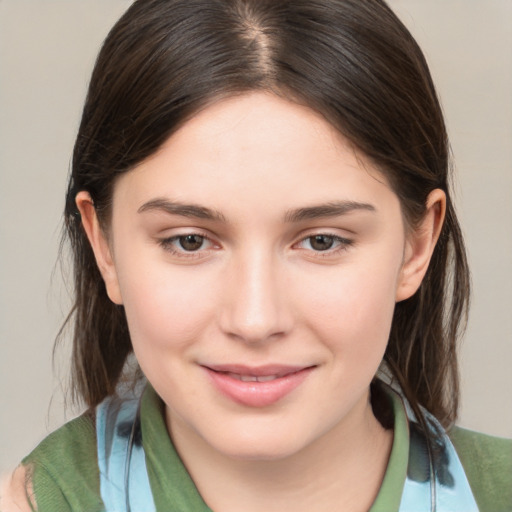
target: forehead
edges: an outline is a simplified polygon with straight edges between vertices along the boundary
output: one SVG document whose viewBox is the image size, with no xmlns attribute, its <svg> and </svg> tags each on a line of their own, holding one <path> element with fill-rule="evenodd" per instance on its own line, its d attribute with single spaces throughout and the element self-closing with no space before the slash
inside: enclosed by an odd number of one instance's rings
<svg viewBox="0 0 512 512">
<path fill-rule="evenodd" d="M 267 93 L 253 93 L 219 101 L 201 111 L 174 133 L 160 149 L 136 168 L 121 177 L 115 187 L 114 202 L 129 201 L 137 208 L 146 202 L 159 197 L 167 197 L 184 202 L 193 202 L 224 211 L 236 206 L 238 216 L 242 212 L 261 214 L 339 200 L 343 200 L 397 206 L 398 199 L 389 186 L 385 177 L 373 167 L 319 114 L 308 108 Z"/>
</svg>

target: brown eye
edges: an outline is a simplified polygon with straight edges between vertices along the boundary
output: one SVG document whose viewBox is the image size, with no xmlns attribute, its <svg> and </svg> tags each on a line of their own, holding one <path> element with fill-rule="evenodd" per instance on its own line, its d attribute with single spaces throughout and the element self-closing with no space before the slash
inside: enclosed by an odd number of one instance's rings
<svg viewBox="0 0 512 512">
<path fill-rule="evenodd" d="M 191 234 L 178 237 L 178 241 L 181 248 L 186 251 L 196 251 L 200 249 L 204 243 L 205 237 L 195 234 Z"/>
<path fill-rule="evenodd" d="M 165 239 L 159 240 L 159 245 L 167 252 L 176 258 L 190 258 L 201 259 L 211 255 L 211 250 L 218 250 L 220 247 L 216 244 L 207 236 L 192 232 L 170 237 Z"/>
<path fill-rule="evenodd" d="M 317 235 L 309 237 L 309 242 L 312 249 L 316 251 L 325 251 L 330 249 L 333 247 L 335 240 L 333 236 L 325 235 L 319 234 L 321 235 Z"/>
<path fill-rule="evenodd" d="M 333 257 L 337 255 L 342 251 L 346 250 L 353 244 L 353 240 L 341 237 L 333 234 L 323 233 L 318 233 L 318 234 L 305 237 L 294 247 L 309 251 L 313 254 L 317 254 L 318 257 Z"/>
</svg>

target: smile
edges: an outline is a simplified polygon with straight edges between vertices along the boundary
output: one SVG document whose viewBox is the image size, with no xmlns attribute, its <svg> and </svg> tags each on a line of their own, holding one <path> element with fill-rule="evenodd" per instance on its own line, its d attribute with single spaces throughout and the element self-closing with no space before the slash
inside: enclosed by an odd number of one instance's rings
<svg viewBox="0 0 512 512">
<path fill-rule="evenodd" d="M 275 365 L 251 368 L 239 365 L 209 365 L 202 366 L 213 385 L 214 389 L 229 400 L 248 407 L 264 407 L 272 405 L 283 399 L 303 383 L 312 372 L 316 366 L 289 366 Z"/>
<path fill-rule="evenodd" d="M 247 375 L 241 375 L 234 373 L 228 373 L 227 375 L 232 378 L 240 380 L 244 382 L 268 382 L 276 379 L 280 377 L 276 375 L 261 376 Z"/>
</svg>

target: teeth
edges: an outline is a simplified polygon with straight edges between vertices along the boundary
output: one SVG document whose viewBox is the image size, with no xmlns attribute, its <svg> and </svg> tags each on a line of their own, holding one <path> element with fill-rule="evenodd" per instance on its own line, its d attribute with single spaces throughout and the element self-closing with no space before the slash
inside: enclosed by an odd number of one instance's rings
<svg viewBox="0 0 512 512">
<path fill-rule="evenodd" d="M 278 376 L 276 375 L 261 376 L 243 375 L 232 373 L 228 373 L 228 375 L 232 378 L 245 382 L 266 382 L 274 380 L 278 378 Z"/>
<path fill-rule="evenodd" d="M 274 375 L 270 375 L 268 376 L 263 376 L 257 377 L 258 382 L 266 382 L 274 380 L 278 378 L 278 377 Z"/>
<path fill-rule="evenodd" d="M 240 375 L 240 380 L 244 382 L 257 382 L 257 377 L 248 375 Z"/>
</svg>

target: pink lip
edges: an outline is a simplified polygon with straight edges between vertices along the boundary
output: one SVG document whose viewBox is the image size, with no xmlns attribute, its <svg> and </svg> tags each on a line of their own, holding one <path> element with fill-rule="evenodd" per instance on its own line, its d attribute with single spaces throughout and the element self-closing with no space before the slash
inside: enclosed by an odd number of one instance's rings
<svg viewBox="0 0 512 512">
<path fill-rule="evenodd" d="M 223 394 L 232 400 L 240 404 L 251 407 L 264 407 L 274 404 L 290 393 L 302 383 L 315 367 L 311 366 L 306 367 L 302 366 L 270 365 L 255 367 L 249 367 L 242 365 L 203 365 L 203 367 L 217 389 Z M 243 381 L 237 376 L 254 377 L 260 378 L 264 381 Z M 263 380 L 272 376 L 276 376 L 271 380 Z"/>
</svg>

